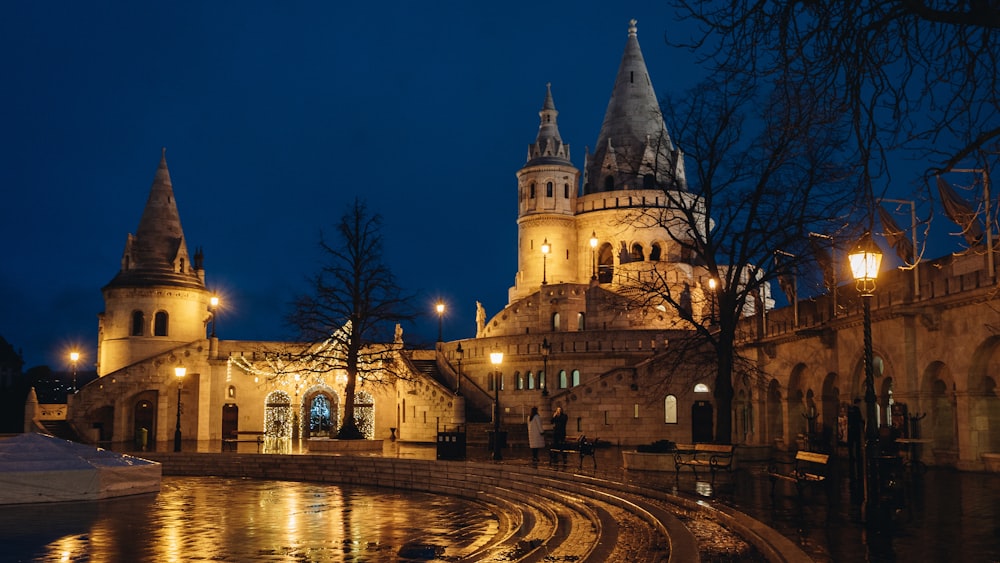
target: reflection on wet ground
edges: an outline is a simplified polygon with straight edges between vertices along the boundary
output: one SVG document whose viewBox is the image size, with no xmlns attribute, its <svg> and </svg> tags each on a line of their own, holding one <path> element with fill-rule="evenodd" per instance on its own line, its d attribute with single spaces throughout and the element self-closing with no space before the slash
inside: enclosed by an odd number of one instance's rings
<svg viewBox="0 0 1000 563">
<path fill-rule="evenodd" d="M 103 561 L 114 562 L 249 561 L 445 561 L 470 552 L 498 533 L 498 519 L 484 506 L 462 499 L 405 491 L 313 483 L 200 477 L 196 478 L 164 477 L 160 494 L 94 502 L 0 507 L 0 561 Z"/>
</svg>

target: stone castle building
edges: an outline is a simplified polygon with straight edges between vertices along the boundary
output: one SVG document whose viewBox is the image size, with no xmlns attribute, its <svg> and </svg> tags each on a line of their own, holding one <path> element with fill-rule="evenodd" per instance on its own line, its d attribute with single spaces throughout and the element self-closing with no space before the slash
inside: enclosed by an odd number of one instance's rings
<svg viewBox="0 0 1000 563">
<path fill-rule="evenodd" d="M 476 337 L 438 344 L 435 350 L 413 350 L 396 341 L 398 360 L 411 377 L 384 387 L 361 383 L 356 406 L 363 431 L 371 438 L 433 442 L 441 429 L 464 428 L 473 442 L 490 427 L 494 398 L 499 395 L 501 423 L 516 442 L 532 405 L 540 408 L 544 421 L 558 405 L 570 416 L 569 432 L 625 446 L 665 439 L 681 442 L 712 440 L 714 419 L 712 379 L 666 373 L 657 358 L 670 353 L 670 342 L 689 330 L 670 308 L 634 309 L 618 297 L 631 281 L 653 270 L 687 294 L 695 319 L 708 317 L 711 300 L 705 271 L 679 249 L 666 227 L 635 227 L 636 212 L 652 210 L 669 217 L 663 187 L 688 198 L 682 152 L 670 141 L 632 21 L 614 85 L 593 153 L 586 154 L 582 173 L 571 161 L 570 145 L 561 139 L 551 87 L 545 91 L 536 138 L 528 147 L 526 164 L 516 173 L 518 264 L 505 308 L 490 316 L 478 306 Z M 70 418 L 78 432 L 92 441 L 135 443 L 143 436 L 163 449 L 179 423 L 184 439 L 210 443 L 248 431 L 262 433 L 269 448 L 280 452 L 292 439 L 328 436 L 342 414 L 346 376 L 336 371 L 313 373 L 280 353 L 295 343 L 220 340 L 209 332 L 213 311 L 200 250 L 189 256 L 167 166 L 162 157 L 136 234 L 128 236 L 118 272 L 103 290 L 105 305 L 99 324 L 98 378 L 69 399 Z M 996 384 L 1000 365 L 997 308 L 991 306 L 996 280 L 982 253 L 920 264 L 918 283 L 910 272 L 886 272 L 874 299 L 874 336 L 881 421 L 899 424 L 904 405 L 926 440 L 924 461 L 981 470 L 1000 447 L 1000 403 Z M 734 442 L 756 448 L 836 447 L 846 405 L 863 391 L 863 347 L 859 299 L 851 286 L 777 312 L 750 307 L 741 336 L 742 353 L 756 359 L 764 378 L 735 378 Z M 491 364 L 492 352 L 504 353 L 500 365 Z"/>
</svg>

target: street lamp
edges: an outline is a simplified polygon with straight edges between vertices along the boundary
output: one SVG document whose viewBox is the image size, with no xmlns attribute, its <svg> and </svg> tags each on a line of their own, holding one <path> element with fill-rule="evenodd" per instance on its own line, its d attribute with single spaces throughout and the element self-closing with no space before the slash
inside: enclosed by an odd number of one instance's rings
<svg viewBox="0 0 1000 563">
<path fill-rule="evenodd" d="M 216 321 L 217 309 L 220 301 L 218 296 L 214 295 L 210 297 L 209 308 L 211 314 L 211 318 L 212 324 L 210 337 L 215 339 L 216 335 Z"/>
<path fill-rule="evenodd" d="M 458 374 L 456 384 L 456 395 L 460 395 L 460 390 L 462 375 L 462 368 L 461 364 L 464 357 L 464 351 L 460 342 L 456 350 L 456 355 L 458 366 Z"/>
<path fill-rule="evenodd" d="M 436 311 L 438 315 L 439 319 L 439 327 L 438 342 L 443 342 L 443 316 L 445 309 L 445 304 L 439 300 L 436 304 Z"/>
<path fill-rule="evenodd" d="M 547 364 L 549 355 L 551 351 L 551 345 L 545 337 L 541 346 L 541 352 L 543 359 L 543 371 L 540 379 L 540 385 L 542 389 L 542 395 L 547 396 L 548 394 L 546 382 L 547 374 Z"/>
<path fill-rule="evenodd" d="M 186 368 L 182 367 L 174 367 L 175 375 L 178 379 L 177 396 L 177 411 L 176 424 L 174 436 L 174 452 L 181 452 L 181 439 L 182 437 L 180 424 L 181 418 L 181 388 L 183 380 L 186 374 Z"/>
<path fill-rule="evenodd" d="M 494 367 L 494 424 L 493 447 L 493 461 L 502 461 L 500 433 L 500 412 L 499 391 L 501 384 L 501 373 L 500 368 L 503 358 L 503 352 L 496 351 L 490 353 L 490 359 L 491 363 Z"/>
<path fill-rule="evenodd" d="M 77 351 L 72 351 L 69 356 L 72 364 L 72 385 L 71 389 L 74 394 L 77 389 L 76 385 L 77 375 L 77 366 L 80 355 Z"/>
<path fill-rule="evenodd" d="M 542 285 L 547 284 L 546 273 L 546 264 L 547 256 L 551 249 L 550 245 L 547 241 L 547 237 L 543 241 L 541 248 L 541 251 L 543 255 L 543 276 Z"/>
<path fill-rule="evenodd" d="M 716 293 L 717 283 L 716 278 L 712 277 L 708 279 L 708 283 L 711 294 L 710 301 L 711 299 L 711 324 L 715 325 L 716 311 Z"/>
<path fill-rule="evenodd" d="M 862 298 L 863 310 L 866 422 L 866 514 L 871 522 L 873 509 L 878 505 L 879 472 L 877 464 L 878 448 L 878 426 L 876 410 L 876 396 L 874 386 L 874 378 L 871 321 L 871 307 L 870 303 L 874 290 L 882 255 L 871 236 L 871 232 L 866 232 L 852 252 L 848 256 L 853 277 L 856 281 L 856 286 Z"/>
<path fill-rule="evenodd" d="M 596 259 L 595 255 L 598 242 L 596 235 L 596 231 L 592 231 L 592 235 L 589 241 L 590 246 L 592 251 L 592 280 L 597 280 Z"/>
</svg>

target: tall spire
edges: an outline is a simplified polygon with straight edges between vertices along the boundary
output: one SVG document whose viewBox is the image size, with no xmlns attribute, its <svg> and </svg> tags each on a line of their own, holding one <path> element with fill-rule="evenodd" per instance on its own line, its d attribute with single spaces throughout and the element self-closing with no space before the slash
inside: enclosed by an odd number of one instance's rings
<svg viewBox="0 0 1000 563">
<path fill-rule="evenodd" d="M 678 160 L 681 155 L 673 146 L 665 126 L 662 115 L 637 38 L 636 19 L 629 22 L 626 45 L 594 152 L 587 155 L 585 170 L 585 193 L 626 189 L 640 189 L 644 187 L 668 187 L 683 188 L 683 169 Z"/>
<path fill-rule="evenodd" d="M 547 90 L 542 109 L 539 113 L 540 119 L 539 129 L 535 143 L 528 146 L 527 165 L 548 163 L 563 164 L 568 164 L 570 159 L 570 146 L 562 142 L 557 125 L 557 118 L 558 112 L 555 108 L 551 90 L 551 83 L 546 83 Z"/>
<path fill-rule="evenodd" d="M 128 237 L 120 271 L 108 286 L 176 285 L 190 287 L 205 288 L 200 272 L 190 261 L 172 187 L 172 183 L 166 161 L 164 148 L 136 234 Z"/>
</svg>

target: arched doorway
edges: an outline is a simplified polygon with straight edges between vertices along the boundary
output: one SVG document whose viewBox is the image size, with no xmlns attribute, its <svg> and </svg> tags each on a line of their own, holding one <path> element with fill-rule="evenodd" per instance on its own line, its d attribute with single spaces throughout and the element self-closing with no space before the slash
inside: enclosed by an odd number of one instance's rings
<svg viewBox="0 0 1000 563">
<path fill-rule="evenodd" d="M 222 408 L 222 439 L 237 439 L 238 425 L 238 414 L 239 410 L 237 405 L 233 403 L 225 403 Z"/>
<path fill-rule="evenodd" d="M 156 415 L 153 401 L 146 399 L 141 399 L 135 403 L 133 411 L 133 433 L 135 446 L 138 451 L 151 451 L 150 443 L 155 441 L 155 423 Z"/>
<path fill-rule="evenodd" d="M 264 445 L 264 453 L 286 453 L 291 450 L 292 422 L 292 408 L 290 396 L 285 391 L 276 390 L 268 394 L 265 400 Z"/>
<path fill-rule="evenodd" d="M 357 391 L 355 399 L 355 417 L 358 429 L 365 439 L 373 439 L 375 434 L 374 419 L 375 412 L 374 409 L 374 400 L 371 394 L 365 391 Z"/>
<path fill-rule="evenodd" d="M 713 423 L 714 421 L 712 404 L 708 401 L 704 400 L 697 400 L 692 406 L 692 441 L 696 443 L 703 442 L 711 442 L 714 436 L 713 429 Z"/>
<path fill-rule="evenodd" d="M 318 392 L 307 400 L 308 418 L 308 424 L 306 428 L 306 437 L 328 437 L 335 436 L 338 428 L 339 418 L 339 405 L 337 396 L 327 392 Z"/>
</svg>

